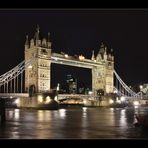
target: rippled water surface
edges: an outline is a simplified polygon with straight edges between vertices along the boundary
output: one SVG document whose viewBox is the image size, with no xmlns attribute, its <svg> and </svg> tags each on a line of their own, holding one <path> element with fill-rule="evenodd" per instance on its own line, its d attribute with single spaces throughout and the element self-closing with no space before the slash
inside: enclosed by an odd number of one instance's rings
<svg viewBox="0 0 148 148">
<path fill-rule="evenodd" d="M 0 126 L 0 138 L 11 139 L 67 139 L 71 138 L 78 139 L 132 139 L 130 138 L 143 139 L 148 138 L 148 129 L 144 129 L 139 127 L 135 127 L 133 123 L 135 122 L 134 115 L 140 109 L 138 108 L 128 108 L 124 109 L 118 108 L 97 108 L 77 107 L 72 108 L 65 108 L 53 111 L 47 110 L 38 110 L 16 109 L 7 109 L 6 116 L 7 120 L 5 124 Z M 148 108 L 140 108 L 144 112 L 148 112 Z"/>
</svg>

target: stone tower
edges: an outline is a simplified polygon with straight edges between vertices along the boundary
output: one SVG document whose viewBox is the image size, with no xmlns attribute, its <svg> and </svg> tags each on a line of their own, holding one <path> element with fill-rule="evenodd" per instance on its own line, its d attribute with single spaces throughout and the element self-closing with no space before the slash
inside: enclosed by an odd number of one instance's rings
<svg viewBox="0 0 148 148">
<path fill-rule="evenodd" d="M 114 58 L 112 54 L 111 53 L 107 54 L 107 47 L 102 43 L 98 54 L 97 55 L 95 59 L 94 56 L 94 52 L 92 56 L 93 57 L 92 60 L 96 63 L 97 63 L 98 66 L 94 66 L 92 70 L 92 89 L 95 95 L 96 95 L 97 91 L 97 90 L 102 89 L 104 90 L 105 94 L 108 93 L 113 93 L 113 88 L 114 80 L 113 76 L 114 64 Z"/>
<path fill-rule="evenodd" d="M 47 38 L 40 39 L 39 25 L 38 27 L 37 25 L 37 29 L 35 33 L 34 38 L 31 39 L 29 43 L 28 35 L 26 38 L 25 47 L 25 63 L 34 57 L 35 59 L 25 70 L 25 91 L 28 92 L 32 89 L 35 93 L 39 93 L 46 92 L 50 91 L 50 76 L 51 58 L 51 43 L 49 37 L 50 34 L 48 32 L 48 38 L 46 39 Z"/>
</svg>

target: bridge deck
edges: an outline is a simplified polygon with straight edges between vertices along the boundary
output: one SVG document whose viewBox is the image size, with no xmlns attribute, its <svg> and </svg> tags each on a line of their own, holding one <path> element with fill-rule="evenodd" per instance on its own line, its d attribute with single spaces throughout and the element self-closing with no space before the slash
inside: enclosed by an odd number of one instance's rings
<svg viewBox="0 0 148 148">
<path fill-rule="evenodd" d="M 29 94 L 27 93 L 0 93 L 0 97 L 3 98 L 8 98 L 21 97 L 29 97 Z"/>
</svg>

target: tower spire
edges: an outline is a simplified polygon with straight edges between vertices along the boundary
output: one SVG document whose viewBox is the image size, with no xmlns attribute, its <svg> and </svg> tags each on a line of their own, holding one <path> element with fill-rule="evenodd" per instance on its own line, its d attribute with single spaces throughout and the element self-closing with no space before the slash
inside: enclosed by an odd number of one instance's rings
<svg viewBox="0 0 148 148">
<path fill-rule="evenodd" d="M 113 49 L 111 47 L 111 53 L 113 53 Z"/>
<path fill-rule="evenodd" d="M 93 49 L 92 54 L 91 60 L 95 60 L 94 50 Z"/>
<path fill-rule="evenodd" d="M 113 61 L 114 61 L 113 50 L 111 47 L 111 56 Z"/>
<path fill-rule="evenodd" d="M 28 35 L 26 35 L 25 48 L 26 49 L 30 48 L 29 47 Z"/>
<path fill-rule="evenodd" d="M 107 52 L 107 47 L 105 47 L 104 55 L 105 54 L 106 56 Z"/>
<path fill-rule="evenodd" d="M 37 31 L 39 34 L 39 28 L 40 30 L 38 23 L 37 25 Z"/>
<path fill-rule="evenodd" d="M 48 40 L 46 41 L 50 42 L 50 32 L 48 32 Z"/>
<path fill-rule="evenodd" d="M 28 36 L 27 34 L 26 36 L 26 40 L 25 45 L 29 45 Z"/>
<path fill-rule="evenodd" d="M 38 23 L 37 25 L 35 37 L 36 40 L 39 40 L 39 28 L 40 30 Z"/>
<path fill-rule="evenodd" d="M 48 32 L 47 44 L 47 48 L 51 48 L 50 36 L 50 32 Z"/>
<path fill-rule="evenodd" d="M 36 32 L 34 37 L 36 45 L 37 47 L 39 44 L 39 28 L 40 30 L 38 23 L 37 25 Z"/>
</svg>

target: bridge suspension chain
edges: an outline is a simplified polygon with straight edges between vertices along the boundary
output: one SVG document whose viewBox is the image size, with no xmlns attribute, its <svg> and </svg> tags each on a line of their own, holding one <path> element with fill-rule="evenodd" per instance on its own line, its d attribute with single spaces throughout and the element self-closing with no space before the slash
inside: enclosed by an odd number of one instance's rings
<svg viewBox="0 0 148 148">
<path fill-rule="evenodd" d="M 12 83 L 14 84 L 13 89 L 14 93 L 16 90 L 18 93 L 18 86 L 19 88 L 18 81 L 18 77 L 20 74 L 21 80 L 21 93 L 22 91 L 22 87 L 23 83 L 22 80 L 23 76 L 22 76 L 25 69 L 28 68 L 29 65 L 33 64 L 34 60 L 35 62 L 35 57 L 34 57 L 28 61 L 27 62 L 23 61 L 16 66 L 12 69 L 0 76 L 0 87 L 3 86 L 4 93 L 5 92 L 9 93 L 8 92 L 8 83 L 10 83 L 10 90 L 12 93 Z"/>
<path fill-rule="evenodd" d="M 117 79 L 125 90 L 132 96 L 137 96 L 137 94 L 127 86 L 119 76 L 115 70 L 113 71 Z"/>
</svg>

